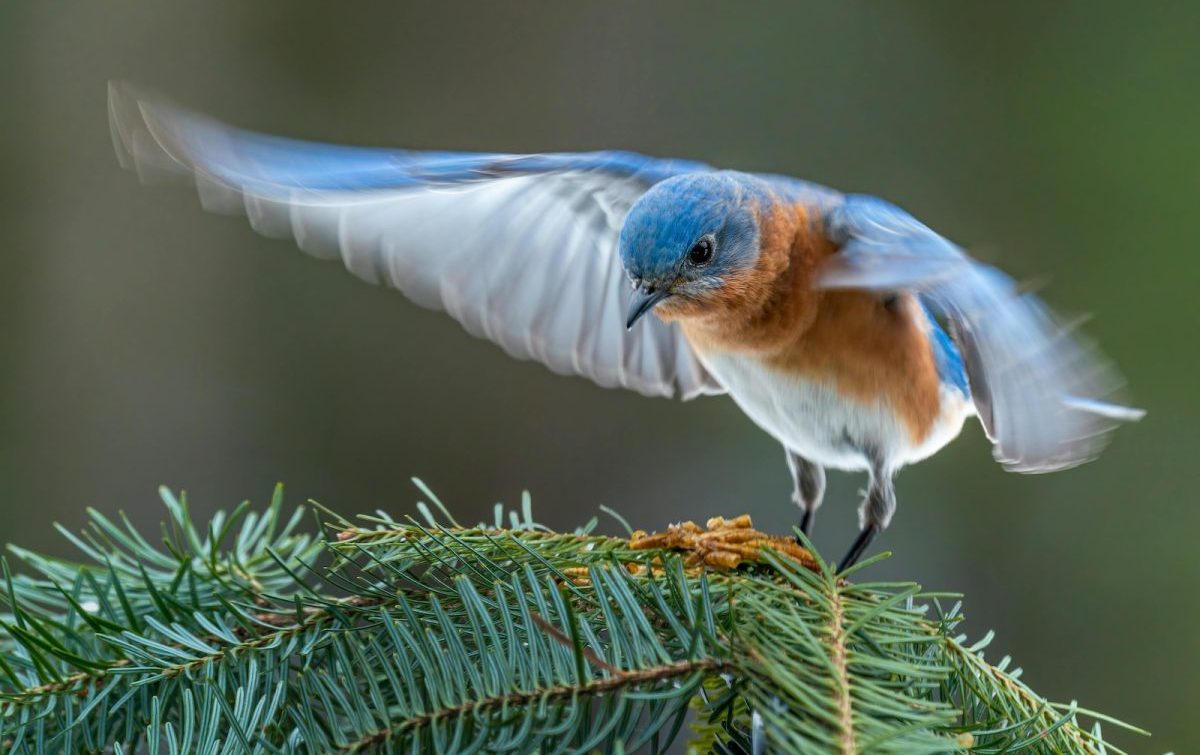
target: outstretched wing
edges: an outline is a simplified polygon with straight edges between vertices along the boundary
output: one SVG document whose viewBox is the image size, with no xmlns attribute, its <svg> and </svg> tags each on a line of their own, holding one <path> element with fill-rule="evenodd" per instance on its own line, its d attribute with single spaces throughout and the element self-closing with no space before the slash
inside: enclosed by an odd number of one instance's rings
<svg viewBox="0 0 1200 755">
<path fill-rule="evenodd" d="M 604 387 L 627 387 L 647 395 L 692 397 L 724 390 L 702 367 L 678 327 L 654 320 L 627 332 L 623 318 L 631 294 L 617 252 L 618 231 L 629 208 L 652 184 L 678 173 L 711 169 L 699 163 L 655 159 L 623 152 L 527 155 L 400 151 L 317 144 L 245 132 L 169 104 L 142 97 L 126 84 L 111 84 L 109 100 L 110 122 L 120 163 L 148 180 L 181 174 L 194 180 L 203 205 L 210 210 L 247 213 L 252 227 L 267 236 L 293 238 L 304 251 L 321 258 L 341 259 L 349 270 L 368 281 L 398 288 L 422 306 L 444 309 L 473 334 L 496 342 L 515 358 L 539 360 L 558 373 L 585 375 Z"/>
<path fill-rule="evenodd" d="M 948 323 L 962 355 L 972 398 L 999 461 L 1017 472 L 1041 472 L 1066 468 L 1090 460 L 1101 448 L 1105 435 L 1118 421 L 1139 419 L 1142 412 L 1108 403 L 1104 399 L 1120 384 L 1116 374 L 1090 346 L 1073 335 L 1035 296 L 1018 291 L 1013 281 L 1001 272 L 972 260 L 957 247 L 893 205 L 868 197 L 850 197 L 827 215 L 827 233 L 841 248 L 821 277 L 823 287 L 914 291 Z"/>
</svg>

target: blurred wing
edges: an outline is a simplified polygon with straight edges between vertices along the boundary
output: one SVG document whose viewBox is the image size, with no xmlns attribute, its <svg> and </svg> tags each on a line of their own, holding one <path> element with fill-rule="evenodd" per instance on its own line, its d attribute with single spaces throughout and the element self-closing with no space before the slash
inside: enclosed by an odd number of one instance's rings
<svg viewBox="0 0 1200 755">
<path fill-rule="evenodd" d="M 697 162 L 658 160 L 624 152 L 530 155 L 418 152 L 324 145 L 247 133 L 171 105 L 143 98 L 124 84 L 110 85 L 110 122 L 120 163 L 148 180 L 181 174 L 195 181 L 203 206 L 214 211 L 247 213 L 252 227 L 267 236 L 293 238 L 304 251 L 321 258 L 341 259 L 349 270 L 367 281 L 395 287 L 423 306 L 444 309 L 473 334 L 493 340 L 518 359 L 537 359 L 559 373 L 585 375 L 604 387 L 627 387 L 647 395 L 692 397 L 724 390 L 701 366 L 678 327 L 648 317 L 645 326 L 627 332 L 623 321 L 631 293 L 617 253 L 618 232 L 631 205 L 654 183 L 677 173 L 710 169 Z"/>
<path fill-rule="evenodd" d="M 1017 472 L 1041 472 L 1066 468 L 1089 460 L 1101 449 L 1105 435 L 1118 421 L 1137 420 L 1143 413 L 1103 401 L 1120 384 L 1115 374 L 1091 347 L 1073 336 L 1034 295 L 1020 293 L 1012 280 L 998 270 L 973 261 L 957 247 L 894 206 L 868 197 L 850 197 L 829 213 L 826 232 L 841 248 L 821 277 L 823 287 L 914 291 L 948 323 L 962 354 L 972 398 L 999 461 Z"/>
</svg>

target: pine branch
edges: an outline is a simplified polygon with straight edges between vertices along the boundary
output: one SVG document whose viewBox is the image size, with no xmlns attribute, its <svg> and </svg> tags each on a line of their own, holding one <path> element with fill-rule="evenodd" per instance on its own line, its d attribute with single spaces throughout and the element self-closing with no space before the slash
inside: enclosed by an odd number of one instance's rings
<svg viewBox="0 0 1200 755">
<path fill-rule="evenodd" d="M 829 646 L 834 675 L 836 704 L 838 716 L 839 742 L 839 751 L 844 755 L 854 755 L 858 750 L 852 712 L 854 707 L 851 695 L 851 681 L 848 668 L 846 630 L 841 596 L 836 589 L 831 593 L 830 612 L 828 623 Z"/>
<path fill-rule="evenodd" d="M 525 706 L 537 702 L 552 703 L 578 696 L 592 697 L 624 690 L 656 685 L 681 677 L 720 673 L 730 668 L 729 664 L 713 659 L 702 659 L 693 661 L 679 661 L 632 671 L 616 669 L 609 676 L 586 683 L 531 690 L 519 690 L 493 696 L 480 698 L 392 722 L 385 728 L 368 734 L 362 738 L 338 750 L 343 753 L 360 751 L 401 736 L 405 733 L 435 724 L 444 719 L 453 719 L 497 708 Z"/>
<path fill-rule="evenodd" d="M 95 511 L 85 534 L 66 534 L 87 559 L 79 564 L 9 547 L 21 569 L 5 567 L 0 612 L 0 750 L 7 752 L 137 752 L 158 753 L 665 751 L 691 715 L 694 751 L 828 753 L 1119 752 L 1100 735 L 1100 715 L 1045 702 L 1002 663 L 990 665 L 981 654 L 989 638 L 972 646 L 954 632 L 961 615 L 915 585 L 849 582 L 789 539 L 767 539 L 741 519 L 628 539 L 594 535 L 595 520 L 573 533 L 553 533 L 534 523 L 527 499 L 519 513 L 497 509 L 492 525 L 463 528 L 424 487 L 434 509 L 421 503 L 422 521 L 367 516 L 357 525 L 328 512 L 328 539 L 303 533 L 301 509 L 285 514 L 279 489 L 262 515 L 243 505 L 203 526 L 192 522 L 185 499 L 162 492 L 168 519 L 157 547 L 122 518 L 119 524 Z"/>
</svg>

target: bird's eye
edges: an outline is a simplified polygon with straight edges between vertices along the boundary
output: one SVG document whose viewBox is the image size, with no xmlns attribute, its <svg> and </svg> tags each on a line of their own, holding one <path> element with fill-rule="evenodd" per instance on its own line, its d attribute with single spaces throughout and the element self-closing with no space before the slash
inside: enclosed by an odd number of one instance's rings
<svg viewBox="0 0 1200 755">
<path fill-rule="evenodd" d="M 706 235 L 696 242 L 689 252 L 687 258 L 688 262 L 694 266 L 702 266 L 707 264 L 712 258 L 714 250 L 714 242 L 711 236 Z"/>
</svg>

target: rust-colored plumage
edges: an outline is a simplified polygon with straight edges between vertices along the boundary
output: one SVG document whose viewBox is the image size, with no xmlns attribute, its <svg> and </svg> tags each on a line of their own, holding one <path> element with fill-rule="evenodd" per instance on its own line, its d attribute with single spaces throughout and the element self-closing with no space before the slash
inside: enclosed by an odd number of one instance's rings
<svg viewBox="0 0 1200 755">
<path fill-rule="evenodd" d="M 690 342 L 700 351 L 713 350 L 752 354 L 780 372 L 802 376 L 834 387 L 841 394 L 864 404 L 886 402 L 904 422 L 914 443 L 920 443 L 932 428 L 940 412 L 939 391 L 940 382 L 930 342 L 923 329 L 925 315 L 912 294 L 889 297 L 866 291 L 817 289 L 816 278 L 824 261 L 837 250 L 823 233 L 821 219 L 804 206 L 777 204 L 760 212 L 761 254 L 754 268 L 730 277 L 725 286 L 709 300 L 702 303 L 686 302 L 664 309 L 663 317 L 680 320 Z"/>
</svg>

